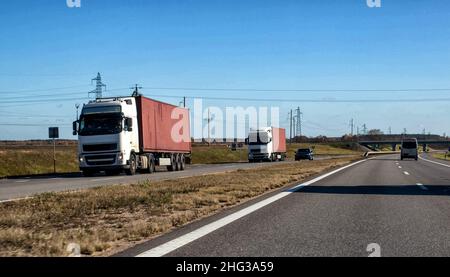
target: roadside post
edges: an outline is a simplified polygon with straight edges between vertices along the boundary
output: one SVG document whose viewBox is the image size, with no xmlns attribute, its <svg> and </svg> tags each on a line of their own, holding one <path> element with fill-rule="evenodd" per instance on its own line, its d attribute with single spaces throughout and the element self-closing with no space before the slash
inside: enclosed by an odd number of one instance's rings
<svg viewBox="0 0 450 277">
<path fill-rule="evenodd" d="M 49 138 L 53 140 L 53 160 L 54 174 L 56 174 L 56 139 L 60 138 L 59 137 L 59 128 L 57 127 L 49 127 Z"/>
</svg>

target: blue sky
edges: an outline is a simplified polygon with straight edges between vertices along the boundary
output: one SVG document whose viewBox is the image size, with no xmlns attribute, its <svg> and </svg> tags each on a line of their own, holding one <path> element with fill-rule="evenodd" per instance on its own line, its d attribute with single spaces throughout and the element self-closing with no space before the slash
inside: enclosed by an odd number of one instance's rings
<svg viewBox="0 0 450 277">
<path fill-rule="evenodd" d="M 280 89 L 329 89 L 333 90 L 429 88 L 450 88 L 450 2 L 443 0 L 382 0 L 382 8 L 368 9 L 365 0 L 330 1 L 234 1 L 218 1 L 81 0 L 82 8 L 67 8 L 65 0 L 18 1 L 4 1 L 0 7 L 0 93 L 4 99 L 0 106 L 0 139 L 18 139 L 47 138 L 47 126 L 60 126 L 64 138 L 71 138 L 71 124 L 75 116 L 75 104 L 88 102 L 87 92 L 93 89 L 89 82 L 100 71 L 110 91 L 106 95 L 124 95 L 130 92 L 127 88 L 136 83 L 148 88 L 161 87 Z M 300 106 L 304 113 L 304 133 L 309 136 L 321 135 L 336 136 L 349 132 L 348 123 L 352 117 L 357 124 L 386 131 L 390 125 L 394 133 L 401 133 L 405 127 L 409 133 L 421 133 L 425 127 L 427 133 L 450 133 L 450 105 L 449 101 L 431 102 L 317 103 L 301 101 L 289 102 L 253 102 L 205 100 L 204 106 L 279 106 L 281 126 L 288 127 L 287 116 L 289 109 Z M 249 98 L 315 100 L 325 99 L 350 100 L 366 99 L 386 100 L 450 98 L 450 91 L 392 92 L 251 92 L 157 90 L 143 89 L 143 94 Z M 156 97 L 161 100 L 177 104 L 183 99 Z M 47 102 L 27 101 L 53 99 Z M 51 88 L 66 88 L 58 90 L 43 90 Z"/>
</svg>

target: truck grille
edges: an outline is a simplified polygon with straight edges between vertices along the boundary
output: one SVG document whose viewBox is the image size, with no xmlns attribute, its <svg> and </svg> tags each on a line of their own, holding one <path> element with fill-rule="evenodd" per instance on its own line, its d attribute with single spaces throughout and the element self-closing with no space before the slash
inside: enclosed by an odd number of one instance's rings
<svg viewBox="0 0 450 277">
<path fill-rule="evenodd" d="M 86 163 L 91 166 L 111 165 L 115 164 L 116 160 L 116 156 L 115 154 L 113 155 L 104 155 L 88 156 L 84 157 L 86 158 Z"/>
<path fill-rule="evenodd" d="M 117 144 L 97 144 L 95 145 L 83 145 L 83 151 L 86 152 L 93 152 L 106 151 L 110 151 L 117 150 Z"/>
</svg>

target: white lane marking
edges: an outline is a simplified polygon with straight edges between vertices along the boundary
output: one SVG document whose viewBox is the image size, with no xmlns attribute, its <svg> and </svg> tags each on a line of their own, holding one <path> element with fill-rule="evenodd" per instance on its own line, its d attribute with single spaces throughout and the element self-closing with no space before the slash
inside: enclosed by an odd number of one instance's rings
<svg viewBox="0 0 450 277">
<path fill-rule="evenodd" d="M 404 174 L 409 176 L 411 174 L 409 172 L 405 171 L 404 170 Z"/>
<path fill-rule="evenodd" d="M 31 181 L 29 180 L 22 180 L 18 181 L 15 181 L 15 183 L 25 183 Z"/>
<path fill-rule="evenodd" d="M 361 160 L 323 175 L 294 187 L 286 191 L 277 194 L 271 197 L 261 201 L 216 221 L 206 225 L 198 229 L 174 239 L 138 255 L 136 257 L 160 257 L 165 255 L 196 240 L 233 222 L 258 210 L 274 202 L 279 200 L 304 187 L 317 182 L 332 175 L 351 167 L 366 161 L 368 160 Z"/>
<path fill-rule="evenodd" d="M 398 166 L 399 169 L 402 169 L 402 166 Z"/>
<path fill-rule="evenodd" d="M 423 158 L 420 156 L 419 159 L 432 163 L 447 167 L 449 167 L 450 169 L 450 165 L 445 164 L 433 161 Z"/>
<path fill-rule="evenodd" d="M 428 190 L 428 188 L 422 184 L 421 183 L 417 183 L 417 187 L 418 186 L 423 190 Z"/>
</svg>

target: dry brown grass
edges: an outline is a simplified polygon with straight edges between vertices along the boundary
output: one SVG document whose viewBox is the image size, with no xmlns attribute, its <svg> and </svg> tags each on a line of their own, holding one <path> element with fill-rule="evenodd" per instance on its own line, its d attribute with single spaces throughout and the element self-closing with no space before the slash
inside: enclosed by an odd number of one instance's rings
<svg viewBox="0 0 450 277">
<path fill-rule="evenodd" d="M 335 167 L 347 164 L 356 158 L 344 158 L 303 163 L 275 165 L 257 169 L 238 170 L 232 173 L 216 174 L 150 183 L 146 182 L 133 185 L 119 185 L 92 189 L 68 193 L 50 193 L 42 194 L 30 199 L 0 204 L 0 256 L 66 256 L 65 247 L 72 242 L 80 244 L 83 255 L 102 256 L 109 255 L 134 244 L 148 239 L 197 219 L 210 215 L 228 207 L 238 204 L 267 192 L 304 179 L 310 176 Z"/>
</svg>

